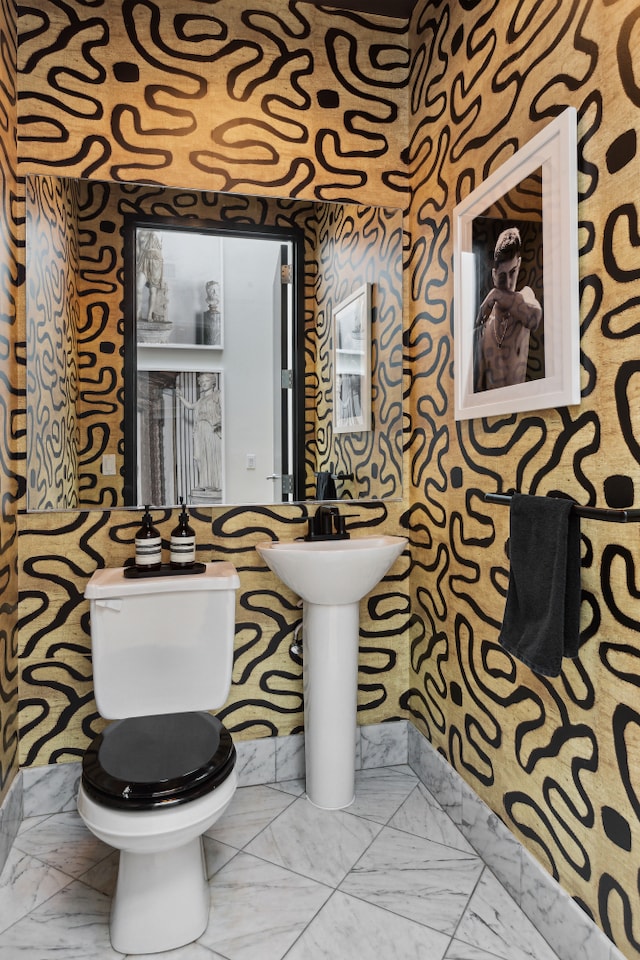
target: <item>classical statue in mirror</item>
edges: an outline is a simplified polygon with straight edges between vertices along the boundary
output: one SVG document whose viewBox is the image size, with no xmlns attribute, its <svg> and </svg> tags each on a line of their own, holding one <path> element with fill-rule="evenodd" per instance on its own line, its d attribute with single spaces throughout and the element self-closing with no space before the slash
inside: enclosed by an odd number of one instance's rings
<svg viewBox="0 0 640 960">
<path fill-rule="evenodd" d="M 27 177 L 27 501 L 29 510 L 114 508 L 147 502 L 172 507 L 182 498 L 203 505 L 293 502 L 316 497 L 318 475 L 334 477 L 337 499 L 401 498 L 402 491 L 402 219 L 400 211 L 349 204 L 206 193 L 147 184 L 119 183 L 32 175 Z M 337 376 L 333 310 L 365 283 L 370 291 L 370 338 L 365 350 L 368 423 L 340 433 L 334 404 Z M 221 419 L 203 449 L 204 431 L 194 425 L 205 384 L 216 382 Z M 146 477 L 160 469 L 166 474 L 147 501 Z M 270 242 L 265 256 L 257 243 Z"/>
<path fill-rule="evenodd" d="M 193 426 L 193 436 L 194 458 L 198 474 L 198 487 L 191 491 L 191 498 L 200 497 L 217 499 L 222 491 L 223 466 L 222 451 L 222 408 L 219 382 L 220 374 L 214 372 L 198 373 L 198 399 L 192 402 L 186 400 L 180 391 L 176 394 L 180 403 L 188 409 L 194 411 Z"/>
<path fill-rule="evenodd" d="M 164 281 L 162 243 L 158 233 L 152 230 L 139 231 L 137 242 L 135 272 L 136 304 L 136 318 L 137 336 L 140 341 L 157 342 L 168 342 L 173 326 L 168 318 L 168 284 Z"/>
</svg>

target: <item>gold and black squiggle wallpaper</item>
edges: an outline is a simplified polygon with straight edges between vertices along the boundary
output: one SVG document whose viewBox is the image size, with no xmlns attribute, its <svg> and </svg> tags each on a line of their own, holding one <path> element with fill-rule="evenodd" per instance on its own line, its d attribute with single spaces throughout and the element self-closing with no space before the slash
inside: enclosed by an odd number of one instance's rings
<svg viewBox="0 0 640 960">
<path fill-rule="evenodd" d="M 17 617 L 18 596 L 16 504 L 23 489 L 21 480 L 22 466 L 19 450 L 20 425 L 16 417 L 18 388 L 17 367 L 19 352 L 15 333 L 18 291 L 23 281 L 19 247 L 19 212 L 15 206 L 17 161 L 16 150 L 16 40 L 15 7 L 4 0 L 0 4 L 0 43 L 3 53 L 0 63 L 0 112 L 2 119 L 0 138 L 0 460 L 0 798 L 4 797 L 17 771 L 18 757 L 18 656 Z"/>
<path fill-rule="evenodd" d="M 79 182 L 45 178 L 29 178 L 27 185 L 26 247 L 29 251 L 26 288 L 26 458 L 27 505 L 29 509 L 61 509 L 79 507 L 79 488 L 80 410 L 78 341 L 88 324 L 79 315 L 79 298 L 77 285 L 80 267 L 78 232 L 74 228 L 79 216 Z M 34 210 L 40 211 L 37 220 L 30 212 Z"/>
<path fill-rule="evenodd" d="M 354 479 L 339 484 L 339 495 L 349 499 L 402 496 L 402 216 L 400 211 L 360 205 L 246 196 L 43 175 L 26 177 L 27 267 L 26 317 L 27 331 L 27 505 L 30 510 L 124 506 L 124 360 L 125 326 L 133 321 L 126 311 L 124 242 L 126 217 L 155 216 L 182 222 L 196 221 L 231 229 L 275 228 L 297 231 L 303 242 L 303 329 L 305 398 L 304 451 L 307 496 L 315 495 L 315 472 L 331 468 Z M 333 434 L 334 395 L 332 314 L 337 304 L 364 282 L 371 284 L 371 348 L 374 365 L 372 389 L 372 430 L 356 434 Z M 100 465 L 106 454 L 114 456 L 116 475 L 103 475 Z"/>
<path fill-rule="evenodd" d="M 406 24 L 319 11 L 306 3 L 266 4 L 244 9 L 234 2 L 192 3 L 187 14 L 166 4 L 105 2 L 93 8 L 53 1 L 25 7 L 20 18 L 20 125 L 22 172 L 43 174 L 38 191 L 47 201 L 37 219 L 36 236 L 62 256 L 67 247 L 78 249 L 79 276 L 57 288 L 59 273 L 40 262 L 33 311 L 39 338 L 53 337 L 59 317 L 77 316 L 78 334 L 68 353 L 76 362 L 78 386 L 75 392 L 62 360 L 45 374 L 60 372 L 65 403 L 47 403 L 53 392 L 43 376 L 41 410 L 60 405 L 67 435 L 76 427 L 80 480 L 77 498 L 112 508 L 104 512 L 30 513 L 21 516 L 20 724 L 22 764 L 32 765 L 78 758 L 100 723 L 92 696 L 86 580 L 96 565 L 125 563 L 140 516 L 117 509 L 119 489 L 94 469 L 105 451 L 122 460 L 122 329 L 121 224 L 126 212 L 302 227 L 305 234 L 305 351 L 308 371 L 306 449 L 309 488 L 314 470 L 328 465 L 357 474 L 356 496 L 400 495 L 401 413 L 398 396 L 404 371 L 396 335 L 402 324 L 402 225 L 394 209 L 406 201 L 407 182 L 398 176 L 407 112 L 401 104 L 408 74 Z M 230 555 L 240 572 L 234 686 L 223 713 L 236 736 L 257 737 L 302 728 L 301 668 L 288 651 L 301 609 L 261 563 L 254 549 L 256 540 L 304 532 L 305 507 L 236 508 L 194 512 L 201 560 Z M 378 371 L 373 383 L 373 413 L 390 442 L 375 453 L 370 434 L 359 444 L 331 433 L 332 332 L 329 320 L 334 305 L 362 282 L 373 282 L 373 343 Z M 363 606 L 362 659 L 359 700 L 363 723 L 403 716 L 400 704 L 408 668 L 408 562 L 406 558 Z M 356 533 L 367 527 L 398 529 L 401 503 L 354 504 L 349 524 Z M 35 467 L 30 489 L 39 492 L 44 474 L 66 473 L 64 458 L 51 443 Z M 72 242 L 48 212 L 60 208 L 78 217 L 77 241 Z M 154 512 L 165 539 L 176 521 L 169 511 Z M 70 180 L 89 178 L 82 190 Z M 104 181 L 127 180 L 116 188 Z"/>
<path fill-rule="evenodd" d="M 126 511 L 70 511 L 66 514 L 36 513 L 23 516 L 20 539 L 21 563 L 20 634 L 20 747 L 22 764 L 52 763 L 81 758 L 89 741 L 103 725 L 96 711 L 92 685 L 88 609 L 83 590 L 89 575 L 106 559 L 113 566 L 123 565 L 133 556 L 133 539 L 141 521 L 137 513 Z M 306 507 L 217 508 L 191 512 L 191 523 L 197 534 L 197 559 L 206 562 L 230 558 L 239 572 L 241 584 L 237 599 L 235 656 L 232 688 L 227 704 L 219 712 L 232 732 L 241 739 L 285 734 L 303 729 L 302 665 L 289 649 L 303 614 L 298 600 L 267 570 L 255 551 L 255 543 L 275 537 L 292 539 L 305 531 Z M 409 617 L 407 592 L 408 558 L 404 556 L 361 607 L 362 632 L 358 707 L 363 724 L 401 716 L 399 705 L 408 669 L 408 649 L 405 635 Z M 349 525 L 355 536 L 366 529 L 398 527 L 399 503 L 386 508 L 384 503 L 354 505 Z M 162 535 L 166 556 L 170 532 L 176 523 L 177 511 L 153 510 L 154 520 Z"/>
<path fill-rule="evenodd" d="M 337 496 L 346 499 L 402 497 L 402 391 L 403 377 L 402 344 L 403 288 L 402 266 L 403 240 L 402 216 L 399 210 L 358 205 L 323 205 L 317 212 L 317 260 L 313 288 L 313 332 L 305 342 L 314 349 L 313 379 L 307 378 L 307 423 L 311 437 L 306 446 L 307 472 L 327 469 L 354 479 L 337 482 Z M 371 431 L 339 433 L 334 432 L 336 399 L 335 390 L 333 317 L 335 309 L 347 296 L 365 283 L 370 285 L 371 307 Z"/>
<path fill-rule="evenodd" d="M 419 3 L 411 27 L 410 135 L 406 153 L 415 188 L 410 211 L 412 296 L 404 343 L 412 380 L 407 451 L 412 484 L 408 521 L 412 544 L 412 677 L 403 702 L 420 729 L 629 957 L 640 957 L 640 915 L 637 908 L 640 859 L 640 587 L 638 526 L 582 520 L 582 641 L 578 660 L 567 661 L 558 680 L 538 678 L 503 652 L 497 641 L 508 581 L 509 509 L 483 502 L 484 492 L 562 493 L 597 506 L 640 504 L 639 332 L 638 131 L 640 124 L 640 12 L 636 3 L 482 3 Z M 452 214 L 454 206 L 568 105 L 578 112 L 578 156 L 565 158 L 578 166 L 582 401 L 575 407 L 455 423 L 453 415 L 453 351 Z"/>
<path fill-rule="evenodd" d="M 372 720 L 408 715 L 502 819 L 631 959 L 640 957 L 640 919 L 637 902 L 640 855 L 640 708 L 638 541 L 634 528 L 583 521 L 583 635 L 580 656 L 555 680 L 538 679 L 503 653 L 497 642 L 508 578 L 508 510 L 483 502 L 485 491 L 561 492 L 595 505 L 638 496 L 638 217 L 640 79 L 637 65 L 640 13 L 632 0 L 545 5 L 533 0 L 418 0 L 411 23 L 344 13 L 294 0 L 176 4 L 132 0 L 91 4 L 38 0 L 20 15 L 19 100 L 20 157 L 24 171 L 159 183 L 212 190 L 405 207 L 404 267 L 405 503 L 361 508 L 358 523 L 410 532 L 411 552 L 364 609 L 360 709 Z M 576 407 L 458 423 L 453 419 L 453 209 L 455 204 L 569 104 L 578 111 L 582 403 Z M 22 760 L 30 764 L 76 757 L 98 722 L 92 702 L 83 583 L 96 564 L 127 559 L 134 520 L 115 512 L 26 515 L 20 518 Z M 299 668 L 287 650 L 299 613 L 294 601 L 257 562 L 253 545 L 259 537 L 294 531 L 302 508 L 215 511 L 197 520 L 202 559 L 230 555 L 241 570 L 234 700 L 224 708 L 233 728 L 248 736 L 298 729 L 301 722 Z M 19 436 L 8 441 L 8 450 L 21 449 Z"/>
</svg>

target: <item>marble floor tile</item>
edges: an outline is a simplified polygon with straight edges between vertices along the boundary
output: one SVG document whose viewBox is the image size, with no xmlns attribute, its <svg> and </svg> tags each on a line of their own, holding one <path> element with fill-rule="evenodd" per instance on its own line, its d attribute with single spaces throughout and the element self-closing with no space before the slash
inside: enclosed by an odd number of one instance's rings
<svg viewBox="0 0 640 960">
<path fill-rule="evenodd" d="M 455 934 L 456 939 L 480 947 L 490 953 L 505 960 L 557 960 L 556 954 L 486 866 Z"/>
<path fill-rule="evenodd" d="M 244 853 L 240 853 L 216 874 L 211 883 L 211 912 L 209 924 L 199 942 L 233 960 L 280 960 L 332 893 L 332 889 L 310 879 Z"/>
<path fill-rule="evenodd" d="M 304 795 L 305 791 L 305 778 L 299 778 L 297 779 L 279 781 L 273 784 L 272 787 L 296 797 Z"/>
<path fill-rule="evenodd" d="M 10 852 L 0 879 L 0 931 L 4 930 L 48 899 L 72 881 L 70 877 L 53 867 L 21 851 L 14 847 Z"/>
<path fill-rule="evenodd" d="M 417 778 L 413 774 L 400 771 L 393 767 L 361 770 L 356 773 L 355 799 L 352 805 L 346 809 L 348 813 L 385 824 L 407 798 L 418 782 Z"/>
<path fill-rule="evenodd" d="M 381 832 L 341 884 L 340 890 L 407 918 L 416 921 L 453 936 L 485 865 L 478 857 L 387 827 Z"/>
<path fill-rule="evenodd" d="M 183 947 L 172 950 L 154 954 L 145 954 L 142 960 L 227 960 L 222 956 L 212 951 L 198 942 L 194 942 Z M 133 956 L 129 955 L 126 960 L 133 960 Z"/>
<path fill-rule="evenodd" d="M 42 815 L 25 818 L 20 825 L 18 832 L 18 836 L 26 832 L 45 820 L 49 818 L 50 814 Z"/>
<path fill-rule="evenodd" d="M 422 784 L 418 783 L 396 813 L 389 822 L 390 826 L 429 840 L 447 845 L 459 850 L 474 854 L 474 849 L 448 815 L 444 812 L 435 799 Z"/>
<path fill-rule="evenodd" d="M 443 960 L 449 938 L 433 930 L 337 891 L 307 928 L 287 955 L 286 960 L 372 960 Z"/>
<path fill-rule="evenodd" d="M 112 896 L 115 890 L 120 855 L 120 851 L 113 849 L 110 854 L 78 878 L 84 883 L 90 886 L 108 896 Z"/>
<path fill-rule="evenodd" d="M 281 813 L 293 802 L 292 796 L 282 791 L 266 786 L 252 786 L 238 789 L 231 803 L 221 818 L 206 832 L 206 836 L 237 848 L 241 849 L 270 823 L 274 817 Z"/>
<path fill-rule="evenodd" d="M 453 939 L 443 960 L 499 960 L 496 955 L 480 948 L 472 946 Z"/>
<path fill-rule="evenodd" d="M 408 763 L 394 765 L 393 768 L 396 772 L 404 773 L 414 778 L 419 781 L 419 779 L 415 773 L 412 769 Z"/>
<path fill-rule="evenodd" d="M 228 862 L 238 853 L 237 849 L 205 836 L 203 840 L 207 877 L 210 879 Z"/>
<path fill-rule="evenodd" d="M 559 959 L 407 765 L 381 769 L 367 768 L 356 775 L 356 801 L 345 811 L 325 811 L 313 806 L 304 795 L 304 779 L 239 788 L 229 809 L 203 840 L 210 881 L 211 913 L 208 927 L 199 941 L 145 960 L 406 960 L 556 960 Z M 75 811 L 24 819 L 0 879 L 0 960 L 142 960 L 117 953 L 110 945 L 108 923 L 119 854 L 90 834 Z M 575 954 L 561 952 L 562 960 L 575 960 Z"/>
<path fill-rule="evenodd" d="M 88 960 L 114 960 L 123 956 L 112 948 L 109 937 L 110 898 L 78 881 L 74 881 L 1 934 L 0 941 L 0 960 Z"/>
<path fill-rule="evenodd" d="M 298 798 L 254 840 L 246 848 L 247 852 L 324 883 L 334 886 L 340 882 L 369 845 L 381 828 L 378 824 L 342 811 L 328 811 L 315 807 L 305 798 Z"/>
<path fill-rule="evenodd" d="M 15 847 L 25 853 L 33 855 L 73 877 L 77 878 L 103 859 L 111 854 L 113 849 L 95 837 L 87 828 L 77 812 L 67 812 L 50 816 L 16 838 Z"/>
</svg>

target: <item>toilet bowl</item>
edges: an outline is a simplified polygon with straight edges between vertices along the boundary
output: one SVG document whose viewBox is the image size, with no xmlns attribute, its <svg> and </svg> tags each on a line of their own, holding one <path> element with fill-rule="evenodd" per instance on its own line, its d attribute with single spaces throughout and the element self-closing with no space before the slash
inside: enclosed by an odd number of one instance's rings
<svg viewBox="0 0 640 960">
<path fill-rule="evenodd" d="M 114 719 L 86 750 L 77 804 L 80 817 L 97 837 L 120 851 L 117 883 L 111 910 L 110 933 L 113 948 L 125 954 L 157 953 L 182 946 L 198 938 L 207 927 L 210 903 L 202 836 L 229 806 L 237 785 L 235 746 L 222 722 L 206 710 L 223 704 L 230 686 L 235 612 L 235 591 L 240 582 L 231 564 L 207 564 L 204 575 L 180 576 L 180 582 L 139 581 L 132 587 L 121 570 L 98 571 L 86 587 L 91 606 L 91 628 L 96 700 L 101 715 Z M 212 671 L 206 684 L 201 683 L 205 666 Z M 184 611 L 176 611 L 174 603 L 184 603 Z M 172 710 L 160 712 L 168 702 Z"/>
<path fill-rule="evenodd" d="M 110 937 L 114 950 L 127 954 L 157 953 L 182 946 L 198 938 L 209 924 L 210 896 L 201 837 L 222 814 L 231 801 L 237 785 L 237 776 L 234 769 L 224 783 L 213 792 L 179 806 L 156 809 L 128 811 L 110 808 L 96 802 L 81 784 L 77 801 L 79 814 L 94 835 L 120 851 L 117 882 L 111 908 Z"/>
</svg>

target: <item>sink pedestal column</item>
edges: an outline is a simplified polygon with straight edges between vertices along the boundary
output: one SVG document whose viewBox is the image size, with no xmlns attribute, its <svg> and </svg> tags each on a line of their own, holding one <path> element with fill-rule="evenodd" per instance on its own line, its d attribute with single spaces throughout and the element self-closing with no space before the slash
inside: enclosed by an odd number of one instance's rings
<svg viewBox="0 0 640 960">
<path fill-rule="evenodd" d="M 340 809 L 352 804 L 354 797 L 359 636 L 359 602 L 332 606 L 303 602 L 303 674 L 305 738 L 306 790 L 309 800 L 316 806 L 327 809 Z"/>
</svg>

